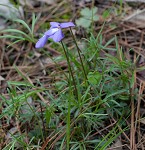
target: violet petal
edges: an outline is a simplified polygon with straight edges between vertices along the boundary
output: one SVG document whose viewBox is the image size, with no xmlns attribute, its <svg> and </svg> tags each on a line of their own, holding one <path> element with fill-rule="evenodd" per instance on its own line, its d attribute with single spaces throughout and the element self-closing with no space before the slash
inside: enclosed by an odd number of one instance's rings
<svg viewBox="0 0 145 150">
<path fill-rule="evenodd" d="M 50 22 L 50 25 L 55 28 L 58 27 L 59 27 L 60 23 L 56 22 Z"/>
<path fill-rule="evenodd" d="M 40 48 L 44 47 L 44 46 L 46 43 L 48 39 L 48 36 L 45 35 L 39 39 L 35 46 L 35 48 Z"/>
<path fill-rule="evenodd" d="M 55 34 L 49 37 L 50 38 L 52 38 L 54 42 L 60 42 L 64 37 L 64 35 L 60 29 L 55 33 Z"/>
<path fill-rule="evenodd" d="M 57 28 L 52 28 L 50 29 L 44 33 L 45 35 L 50 36 L 51 36 L 56 33 L 59 29 Z"/>
<path fill-rule="evenodd" d="M 60 27 L 63 28 L 74 27 L 75 26 L 73 22 L 67 22 L 65 23 L 60 23 Z"/>
</svg>

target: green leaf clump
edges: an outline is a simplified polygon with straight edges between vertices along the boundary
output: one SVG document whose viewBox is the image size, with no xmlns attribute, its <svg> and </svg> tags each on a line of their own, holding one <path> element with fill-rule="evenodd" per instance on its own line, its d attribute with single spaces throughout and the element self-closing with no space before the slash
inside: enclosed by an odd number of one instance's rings
<svg viewBox="0 0 145 150">
<path fill-rule="evenodd" d="M 80 13 L 82 17 L 81 17 L 78 19 L 76 21 L 77 26 L 80 26 L 85 28 L 89 28 L 90 27 L 92 22 L 94 21 L 98 21 L 99 20 L 99 16 L 96 14 L 98 10 L 98 9 L 99 8 L 95 7 L 91 9 L 87 8 L 89 7 L 84 7 L 86 8 L 82 9 Z"/>
</svg>

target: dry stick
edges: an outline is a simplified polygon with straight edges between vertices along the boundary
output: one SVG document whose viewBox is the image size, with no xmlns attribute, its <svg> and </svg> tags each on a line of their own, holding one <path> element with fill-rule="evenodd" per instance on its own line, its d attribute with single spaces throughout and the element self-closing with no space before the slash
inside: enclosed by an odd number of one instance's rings
<svg viewBox="0 0 145 150">
<path fill-rule="evenodd" d="M 139 132 L 138 137 L 138 142 L 139 144 L 139 141 L 143 140 L 141 138 L 140 124 L 140 110 L 141 96 L 139 96 L 143 93 L 145 86 L 145 84 L 141 81 L 139 89 L 138 101 L 137 108 L 136 116 L 135 129 L 137 128 L 137 124 L 138 126 L 138 134 Z M 144 148 L 142 147 L 144 147 L 142 143 L 140 142 L 140 144 L 142 148 L 143 150 Z M 138 145 L 138 146 L 139 146 L 140 145 Z"/>
<path fill-rule="evenodd" d="M 58 135 L 60 131 L 59 132 L 55 134 L 55 135 L 51 137 L 51 135 L 47 138 L 43 145 L 42 144 L 41 150 L 45 150 L 46 147 L 48 143 L 52 140 Z M 52 134 L 54 133 L 53 131 Z M 50 137 L 52 138 L 49 138 Z"/>
<path fill-rule="evenodd" d="M 131 107 L 131 122 L 130 135 L 130 146 L 131 150 L 135 150 L 134 144 L 135 142 L 135 133 L 134 120 L 134 100 L 132 95 L 133 93 L 133 88 L 131 88 L 130 91 Z"/>
<path fill-rule="evenodd" d="M 130 140 L 121 127 L 117 124 L 117 125 L 119 129 L 123 134 L 130 143 Z M 117 122 L 112 116 L 112 118 L 116 124 L 116 122 Z"/>
<path fill-rule="evenodd" d="M 142 92 L 141 88 L 142 90 L 142 81 L 140 84 L 138 98 L 138 102 L 137 107 L 136 118 L 135 125 L 135 129 L 136 131 L 137 127 L 138 120 L 140 120 L 140 109 L 141 97 L 140 96 Z M 143 86 L 144 88 L 144 83 Z"/>
<path fill-rule="evenodd" d="M 133 90 L 134 92 L 135 84 L 137 82 L 134 82 L 134 88 L 133 86 L 132 88 L 130 84 L 130 93 L 131 105 L 131 122 L 130 137 L 130 147 L 132 150 L 136 150 L 135 137 L 135 131 L 136 133 L 135 128 L 135 116 L 134 118 L 135 112 L 135 107 L 133 95 L 134 95 Z M 136 74 L 135 70 L 133 75 L 135 80 L 136 81 Z M 134 56 L 134 63 L 136 60 L 136 53 Z"/>
<path fill-rule="evenodd" d="M 137 147 L 140 148 L 142 149 L 140 150 L 144 150 L 145 137 L 143 136 L 138 142 Z"/>
<path fill-rule="evenodd" d="M 104 128 L 100 130 L 98 130 L 93 134 L 88 137 L 88 139 L 90 139 L 94 137 L 95 135 L 100 134 L 101 134 L 101 132 L 105 131 L 109 128 L 116 124 L 115 120 L 114 123 L 111 124 Z"/>
</svg>

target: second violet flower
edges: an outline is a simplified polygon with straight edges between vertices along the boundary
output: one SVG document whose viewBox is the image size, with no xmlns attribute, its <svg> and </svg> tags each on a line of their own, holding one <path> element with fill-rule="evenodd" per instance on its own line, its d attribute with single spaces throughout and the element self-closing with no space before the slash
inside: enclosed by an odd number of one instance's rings
<svg viewBox="0 0 145 150">
<path fill-rule="evenodd" d="M 48 39 L 49 38 L 53 39 L 54 42 L 60 42 L 64 37 L 64 35 L 61 29 L 65 28 L 74 27 L 75 25 L 71 22 L 62 23 L 54 22 L 50 22 L 51 27 L 50 28 L 49 30 L 44 33 L 43 37 L 41 37 L 38 41 L 35 46 L 36 48 L 40 48 L 44 47 L 44 46 L 46 43 Z"/>
</svg>

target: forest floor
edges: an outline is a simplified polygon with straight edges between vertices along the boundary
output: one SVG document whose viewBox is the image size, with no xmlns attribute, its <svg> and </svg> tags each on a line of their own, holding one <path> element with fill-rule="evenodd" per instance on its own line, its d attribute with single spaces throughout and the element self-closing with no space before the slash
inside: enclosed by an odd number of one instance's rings
<svg viewBox="0 0 145 150">
<path fill-rule="evenodd" d="M 145 3 L 137 2 L 129 2 L 102 1 L 96 0 L 95 2 L 82 0 L 57 0 L 55 1 L 38 2 L 32 3 L 12 3 L 17 9 L 20 5 L 22 9 L 21 18 L 24 22 L 7 19 L 3 28 L 0 32 L 0 94 L 0 148 L 5 150 L 16 149 L 42 149 L 71 149 L 102 150 L 145 149 L 145 136 L 144 132 L 145 120 L 144 118 L 145 114 L 145 42 Z M 62 47 L 60 43 L 55 43 L 50 39 L 42 49 L 36 49 L 35 45 L 38 40 L 50 26 L 50 22 L 67 22 L 72 21 L 77 26 L 72 29 L 79 47 L 82 51 L 81 55 L 84 56 L 85 62 L 89 61 L 89 65 L 85 67 L 90 85 L 85 87 L 82 75 L 78 69 L 80 67 L 79 60 L 74 57 L 77 56 L 75 44 L 68 30 L 65 31 L 65 37 L 63 41 L 70 51 L 70 57 L 74 71 L 76 82 L 81 83 L 81 86 L 77 85 L 78 90 L 81 98 L 79 104 L 74 100 L 71 101 L 69 113 L 69 102 L 67 106 L 67 100 L 71 98 L 67 94 L 67 87 L 71 88 L 67 82 L 68 65 L 63 53 Z M 92 14 L 95 15 L 96 19 L 90 19 Z M 102 64 L 102 69 L 95 66 Z M 100 71 L 104 72 L 100 76 Z M 17 29 L 17 31 L 13 30 L 6 29 Z M 34 21 L 37 16 L 37 22 Z M 80 18 L 84 18 L 83 22 Z M 94 81 L 98 86 L 94 85 Z M 100 51 L 97 54 L 96 50 Z M 98 99 L 99 94 L 101 95 Z"/>
</svg>

